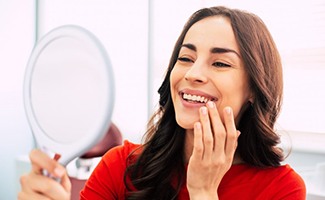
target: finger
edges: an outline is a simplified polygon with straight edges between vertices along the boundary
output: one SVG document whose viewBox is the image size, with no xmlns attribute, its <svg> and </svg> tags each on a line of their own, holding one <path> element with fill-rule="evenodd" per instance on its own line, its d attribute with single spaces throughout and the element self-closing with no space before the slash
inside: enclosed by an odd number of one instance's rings
<svg viewBox="0 0 325 200">
<path fill-rule="evenodd" d="M 33 199 L 42 200 L 51 200 L 51 199 L 38 193 L 27 193 L 23 191 L 20 191 L 18 194 L 17 199 L 20 200 L 29 200 Z"/>
<path fill-rule="evenodd" d="M 204 150 L 203 155 L 203 159 L 208 158 L 206 159 L 210 159 L 211 158 L 214 146 L 214 142 L 213 133 L 212 133 L 210 121 L 207 107 L 204 106 L 200 108 L 200 120 L 202 125 L 203 143 Z"/>
<path fill-rule="evenodd" d="M 51 158 L 45 153 L 38 149 L 33 149 L 35 150 L 32 150 L 29 156 L 30 158 L 32 167 L 32 171 L 37 174 L 42 174 L 42 171 L 45 170 L 51 174 L 53 176 L 57 178 L 61 178 L 64 175 L 65 171 L 64 167 L 59 164 L 56 160 L 54 160 Z"/>
<path fill-rule="evenodd" d="M 37 193 L 47 197 L 51 199 L 69 199 L 68 195 L 70 194 L 70 193 L 66 191 L 64 187 L 58 182 L 51 178 L 41 175 L 33 173 L 30 173 L 28 178 L 25 184 L 28 184 L 30 188 L 28 188 L 30 189 L 25 191 L 30 194 Z"/>
<path fill-rule="evenodd" d="M 226 136 L 226 132 L 225 128 L 223 124 L 217 108 L 214 102 L 210 101 L 207 104 L 208 109 L 209 107 L 209 114 L 212 128 L 213 132 L 214 142 L 214 151 L 218 152 L 222 152 L 224 151 Z"/>
<path fill-rule="evenodd" d="M 24 175 L 20 176 L 20 179 L 21 191 L 25 194 L 29 192 L 29 193 L 33 191 L 32 190 L 30 187 L 31 187 L 28 183 L 29 175 L 27 174 L 22 174 Z"/>
<path fill-rule="evenodd" d="M 238 146 L 238 139 L 241 133 L 238 129 L 236 132 L 237 132 L 237 138 L 235 146 L 235 152 Z"/>
<path fill-rule="evenodd" d="M 61 181 L 61 185 L 64 187 L 65 191 L 70 192 L 71 190 L 71 186 L 72 188 L 71 183 L 68 175 L 67 173 L 62 177 Z"/>
<path fill-rule="evenodd" d="M 234 118 L 232 109 L 229 107 L 225 107 L 223 111 L 224 115 L 224 121 L 227 133 L 227 135 L 225 147 L 225 151 L 226 155 L 233 156 L 234 153 L 236 148 L 237 144 L 238 133 L 236 128 Z"/>
<path fill-rule="evenodd" d="M 192 157 L 199 160 L 202 160 L 203 156 L 204 149 L 203 145 L 202 132 L 202 127 L 200 122 L 196 122 L 194 125 L 194 137 L 193 150 Z"/>
</svg>

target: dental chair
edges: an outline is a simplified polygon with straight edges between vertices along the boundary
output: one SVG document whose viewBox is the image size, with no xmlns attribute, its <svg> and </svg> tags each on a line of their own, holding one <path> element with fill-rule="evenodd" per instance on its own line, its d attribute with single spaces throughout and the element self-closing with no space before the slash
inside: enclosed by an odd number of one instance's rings
<svg viewBox="0 0 325 200">
<path fill-rule="evenodd" d="M 122 135 L 120 131 L 114 123 L 111 123 L 110 127 L 103 139 L 87 152 L 69 164 L 74 164 L 75 169 L 75 173 L 73 175 L 69 175 L 72 187 L 71 194 L 71 200 L 79 200 L 79 193 L 83 188 L 85 184 L 93 169 L 97 164 L 95 160 L 99 161 L 102 156 L 110 149 L 114 147 L 122 144 Z M 68 172 L 69 174 L 69 169 Z"/>
</svg>

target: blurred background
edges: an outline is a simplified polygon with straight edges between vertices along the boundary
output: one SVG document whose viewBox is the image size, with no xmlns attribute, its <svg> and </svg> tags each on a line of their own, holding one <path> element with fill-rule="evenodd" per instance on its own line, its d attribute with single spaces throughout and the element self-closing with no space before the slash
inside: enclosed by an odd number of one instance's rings
<svg viewBox="0 0 325 200">
<path fill-rule="evenodd" d="M 140 142 L 146 127 L 147 120 L 157 106 L 158 100 L 157 92 L 165 72 L 175 42 L 184 24 L 190 15 L 199 8 L 210 6 L 221 5 L 247 10 L 256 14 L 265 22 L 274 38 L 282 57 L 284 70 L 284 99 L 282 112 L 278 122 L 277 127 L 283 139 L 282 148 L 291 153 L 285 162 L 290 164 L 305 178 L 311 199 L 313 194 L 321 199 L 325 197 L 320 189 L 314 188 L 314 177 L 320 164 L 325 162 L 325 46 L 325 2 L 321 0 L 288 0 L 284 1 L 278 0 L 267 1 L 249 0 L 244 1 L 234 0 L 180 0 L 176 1 L 156 0 L 63 0 L 14 0 L 8 1 L 0 0 L 0 150 L 1 163 L 0 172 L 0 199 L 8 200 L 16 198 L 19 182 L 19 160 L 21 156 L 26 156 L 34 146 L 32 134 L 27 121 L 23 105 L 23 87 L 24 75 L 27 62 L 35 43 L 45 34 L 52 29 L 62 25 L 73 24 L 82 26 L 94 33 L 103 43 L 109 55 L 114 71 L 116 83 L 116 101 L 112 120 L 122 132 L 123 138 L 136 143 Z"/>
</svg>

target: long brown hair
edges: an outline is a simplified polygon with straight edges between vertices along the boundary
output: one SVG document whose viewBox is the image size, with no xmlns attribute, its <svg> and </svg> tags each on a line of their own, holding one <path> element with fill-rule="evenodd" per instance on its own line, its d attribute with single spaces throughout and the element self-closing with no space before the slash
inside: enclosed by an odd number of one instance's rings
<svg viewBox="0 0 325 200">
<path fill-rule="evenodd" d="M 281 60 L 275 44 L 267 28 L 260 18 L 253 14 L 243 11 L 220 6 L 218 7 L 204 8 L 199 10 L 193 14 L 185 25 L 175 45 L 169 64 L 164 81 L 158 91 L 160 95 L 159 108 L 149 122 L 148 130 L 145 136 L 145 142 L 142 152 L 135 162 L 132 162 L 128 167 L 125 173 L 125 183 L 128 190 L 127 199 L 176 199 L 185 177 L 184 152 L 185 130 L 176 123 L 174 107 L 171 97 L 170 86 L 170 74 L 177 60 L 179 52 L 185 36 L 190 27 L 195 23 L 205 18 L 213 16 L 221 16 L 229 18 L 238 44 L 243 61 L 245 69 L 248 75 L 251 89 L 254 95 L 254 100 L 243 114 L 237 128 L 242 133 L 238 140 L 238 146 L 237 150 L 244 162 L 250 165 L 258 167 L 266 167 L 279 166 L 283 158 L 282 151 L 276 147 L 279 141 L 279 137 L 273 129 L 281 107 L 283 85 Z M 136 187 L 136 191 L 132 191 L 132 187 Z"/>
</svg>

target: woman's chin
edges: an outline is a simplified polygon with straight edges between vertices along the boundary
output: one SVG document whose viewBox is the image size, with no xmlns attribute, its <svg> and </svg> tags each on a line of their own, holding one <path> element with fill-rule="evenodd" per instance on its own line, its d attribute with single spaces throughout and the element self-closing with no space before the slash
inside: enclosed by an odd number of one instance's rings
<svg viewBox="0 0 325 200">
<path fill-rule="evenodd" d="M 180 119 L 176 118 L 177 124 L 184 129 L 189 130 L 189 129 L 193 129 L 194 127 L 194 123 L 200 120 L 196 119 L 183 119 L 185 118 Z"/>
</svg>

